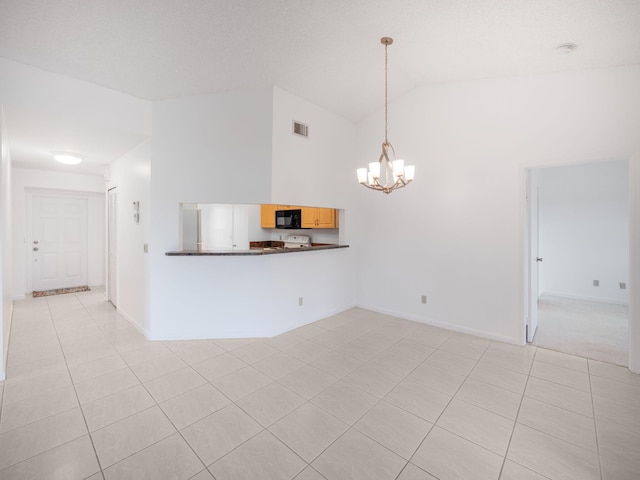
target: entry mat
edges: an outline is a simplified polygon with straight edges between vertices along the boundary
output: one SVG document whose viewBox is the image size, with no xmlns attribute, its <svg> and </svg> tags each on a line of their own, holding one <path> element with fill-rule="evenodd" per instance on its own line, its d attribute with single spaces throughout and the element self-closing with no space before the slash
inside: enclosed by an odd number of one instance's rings
<svg viewBox="0 0 640 480">
<path fill-rule="evenodd" d="M 90 291 L 90 288 L 87 286 L 79 286 L 81 287 L 76 287 L 56 289 L 41 291 L 33 291 L 33 297 L 39 297 L 56 295 L 81 292 Z"/>
</svg>

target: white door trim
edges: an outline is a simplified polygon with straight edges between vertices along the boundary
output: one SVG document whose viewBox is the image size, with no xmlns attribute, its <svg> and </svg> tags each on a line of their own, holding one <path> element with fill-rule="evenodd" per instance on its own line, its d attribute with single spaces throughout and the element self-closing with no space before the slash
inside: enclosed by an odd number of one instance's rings
<svg viewBox="0 0 640 480">
<path fill-rule="evenodd" d="M 629 158 L 629 322 L 629 328 L 628 332 L 629 344 L 628 364 L 631 371 L 635 373 L 640 373 L 640 151 Z M 527 210 L 526 194 L 527 170 L 539 168 L 584 164 L 588 161 L 559 164 L 521 165 L 519 171 L 519 180 L 518 193 L 520 202 L 518 228 L 520 264 L 519 278 L 521 295 L 519 301 L 519 310 L 523 315 L 519 322 L 521 329 L 520 337 L 522 346 L 526 343 L 526 334 L 527 314 L 529 306 L 528 299 L 530 295 L 528 281 L 528 267 L 530 260 L 527 247 L 527 237 L 530 219 Z"/>
</svg>

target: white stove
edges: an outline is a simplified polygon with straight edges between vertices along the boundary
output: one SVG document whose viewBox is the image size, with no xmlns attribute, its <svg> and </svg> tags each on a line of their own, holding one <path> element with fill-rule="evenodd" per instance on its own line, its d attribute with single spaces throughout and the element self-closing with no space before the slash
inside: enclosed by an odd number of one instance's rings
<svg viewBox="0 0 640 480">
<path fill-rule="evenodd" d="M 297 235 L 292 235 L 284 238 L 283 240 L 284 244 L 284 248 L 292 249 L 293 248 L 305 248 L 311 246 L 311 240 L 309 236 Z"/>
</svg>

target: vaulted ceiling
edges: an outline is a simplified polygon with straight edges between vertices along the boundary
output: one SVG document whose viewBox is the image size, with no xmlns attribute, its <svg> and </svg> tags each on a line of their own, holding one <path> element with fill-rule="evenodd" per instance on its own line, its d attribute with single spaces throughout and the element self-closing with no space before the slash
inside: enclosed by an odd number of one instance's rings
<svg viewBox="0 0 640 480">
<path fill-rule="evenodd" d="M 389 48 L 390 99 L 423 84 L 543 73 L 634 64 L 640 64 L 640 1 L 634 0 L 206 0 L 0 0 L 0 56 L 149 100 L 156 100 L 221 91 L 271 83 L 355 122 L 382 107 L 384 50 L 379 40 L 381 36 L 392 36 L 396 42 Z M 557 52 L 556 46 L 570 42 L 579 47 L 569 55 Z"/>
</svg>

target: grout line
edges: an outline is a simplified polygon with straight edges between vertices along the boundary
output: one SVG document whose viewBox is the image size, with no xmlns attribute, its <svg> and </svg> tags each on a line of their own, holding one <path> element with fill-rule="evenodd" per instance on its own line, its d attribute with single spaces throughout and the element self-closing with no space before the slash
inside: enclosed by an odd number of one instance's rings
<svg viewBox="0 0 640 480">
<path fill-rule="evenodd" d="M 601 480 L 603 478 L 602 463 L 601 459 L 599 442 L 598 437 L 598 429 L 597 425 L 595 407 L 595 403 L 593 397 L 593 391 L 591 383 L 591 379 L 590 368 L 589 362 L 587 362 L 587 366 L 590 390 L 590 395 L 592 408 L 593 418 L 594 431 L 596 444 L 596 451 L 600 476 Z"/>
</svg>

